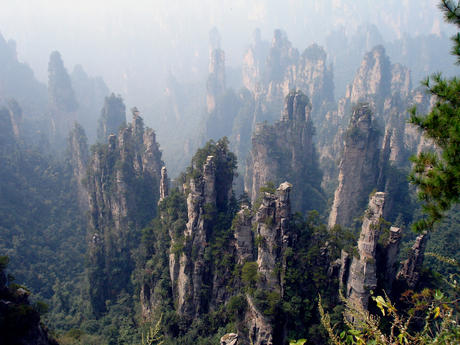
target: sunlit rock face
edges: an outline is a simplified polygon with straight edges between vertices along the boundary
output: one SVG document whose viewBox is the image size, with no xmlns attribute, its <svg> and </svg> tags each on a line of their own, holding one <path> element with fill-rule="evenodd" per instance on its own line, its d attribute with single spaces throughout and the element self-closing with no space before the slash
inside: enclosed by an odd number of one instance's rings
<svg viewBox="0 0 460 345">
<path fill-rule="evenodd" d="M 368 208 L 365 214 L 358 244 L 358 252 L 359 258 L 353 256 L 350 267 L 348 279 L 346 287 L 347 297 L 359 304 L 365 309 L 367 309 L 371 291 L 377 287 L 377 266 L 376 261 L 377 257 L 376 253 L 377 245 L 382 225 L 382 218 L 384 210 L 385 194 L 377 191 L 372 197 L 369 202 Z"/>
</svg>

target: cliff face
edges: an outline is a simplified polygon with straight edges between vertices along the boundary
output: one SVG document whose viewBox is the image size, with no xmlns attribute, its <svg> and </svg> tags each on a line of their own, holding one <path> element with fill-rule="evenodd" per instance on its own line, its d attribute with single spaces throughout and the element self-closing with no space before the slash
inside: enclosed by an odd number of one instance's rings
<svg viewBox="0 0 460 345">
<path fill-rule="evenodd" d="M 92 306 L 96 312 L 102 312 L 105 308 L 105 300 L 115 298 L 118 293 L 129 285 L 131 273 L 134 267 L 131 251 L 134 245 L 139 238 L 139 229 L 147 225 L 155 216 L 158 197 L 158 189 L 160 169 L 162 165 L 160 152 L 156 143 L 153 131 L 144 129 L 141 118 L 133 110 L 133 124 L 120 130 L 117 136 L 113 134 L 109 136 L 108 143 L 97 147 L 90 162 L 85 181 L 86 188 L 88 192 L 90 213 L 88 232 L 91 239 L 89 245 L 90 266 L 88 276 L 91 285 L 90 292 Z"/>
<path fill-rule="evenodd" d="M 8 108 L 10 115 L 13 132 L 16 139 L 20 139 L 23 135 L 22 124 L 23 111 L 18 102 L 13 98 L 11 98 L 8 102 Z"/>
<path fill-rule="evenodd" d="M 370 199 L 368 209 L 366 210 L 358 244 L 358 252 L 359 258 L 353 257 L 350 267 L 346 289 L 348 298 L 360 304 L 366 310 L 370 296 L 370 291 L 377 287 L 377 278 L 376 249 L 382 225 L 381 221 L 383 216 L 385 197 L 384 193 L 378 192 Z"/>
<path fill-rule="evenodd" d="M 50 56 L 48 71 L 49 73 L 48 92 L 49 98 L 49 111 L 51 122 L 51 133 L 56 147 L 59 148 L 68 132 L 71 130 L 73 124 L 77 119 L 77 110 L 79 107 L 75 97 L 75 92 L 72 87 L 70 77 L 66 69 L 65 68 L 59 52 L 55 51 Z"/>
<path fill-rule="evenodd" d="M 28 127 L 24 128 L 28 135 L 34 135 L 38 129 L 42 131 L 46 129 L 43 123 L 42 117 L 45 112 L 48 101 L 47 89 L 45 84 L 41 83 L 35 78 L 34 73 L 27 63 L 18 62 L 16 41 L 10 40 L 6 41 L 0 32 L 0 60 L 2 63 L 0 67 L 0 104 L 6 105 L 12 97 L 20 103 L 23 110 L 24 116 L 28 118 L 30 122 L 34 122 L 34 128 Z"/>
<path fill-rule="evenodd" d="M 103 107 L 101 110 L 100 117 L 98 121 L 97 138 L 100 143 L 106 143 L 108 139 L 109 135 L 118 133 L 118 127 L 126 122 L 126 108 L 124 104 L 123 99 L 119 96 L 117 97 L 113 92 L 109 97 L 105 97 L 105 102 Z"/>
<path fill-rule="evenodd" d="M 266 64 L 266 78 L 262 80 L 261 84 L 263 97 L 268 104 L 272 103 L 276 104 L 279 100 L 293 89 L 300 89 L 311 99 L 314 109 L 318 110 L 321 105 L 324 101 L 334 101 L 333 73 L 332 66 L 328 66 L 326 62 L 327 56 L 323 48 L 313 44 L 305 50 L 301 55 L 296 48 L 293 48 L 287 37 L 278 30 L 276 30 L 268 58 Z"/>
<path fill-rule="evenodd" d="M 417 237 L 415 242 L 411 250 L 409 257 L 406 261 L 402 262 L 400 271 L 398 272 L 397 279 L 406 281 L 407 284 L 410 289 L 414 289 L 418 283 L 420 279 L 420 273 L 424 259 L 424 255 L 428 239 L 428 234 L 424 234 Z"/>
<path fill-rule="evenodd" d="M 385 54 L 385 49 L 380 45 L 373 48 L 372 51 L 366 54 L 356 75 L 352 84 L 350 95 L 350 101 L 354 104 L 368 95 L 374 95 L 377 97 L 384 97 L 390 93 L 391 89 L 391 67 L 389 59 Z"/>
<path fill-rule="evenodd" d="M 280 185 L 275 194 L 265 193 L 262 198 L 262 202 L 255 216 L 254 220 L 257 225 L 256 235 L 259 243 L 257 260 L 259 276 L 260 276 L 259 287 L 266 291 L 274 291 L 281 294 L 282 290 L 282 286 L 281 277 L 275 272 L 275 267 L 279 267 L 283 260 L 282 255 L 283 248 L 291 239 L 289 235 L 290 226 L 289 221 L 289 215 L 291 214 L 290 193 L 293 186 L 287 182 L 285 182 Z"/>
<path fill-rule="evenodd" d="M 0 318 L 2 321 L 0 324 L 1 343 L 7 345 L 57 345 L 57 342 L 48 338 L 48 330 L 41 322 L 39 313 L 31 304 L 29 300 L 29 293 L 22 288 L 12 288 L 7 286 L 7 277 L 2 266 L 0 266 L 0 295 L 2 299 L 0 301 Z M 0 257 L 3 261 L 6 257 Z"/>
<path fill-rule="evenodd" d="M 322 195 L 320 184 L 322 176 L 318 168 L 316 153 L 313 143 L 314 128 L 310 117 L 311 105 L 307 97 L 302 92 L 290 92 L 285 99 L 285 112 L 283 118 L 272 126 L 265 124 L 258 125 L 252 141 L 252 150 L 246 168 L 245 188 L 254 202 L 257 198 L 260 188 L 270 181 L 278 184 L 284 179 L 289 179 L 295 186 L 299 186 L 292 198 L 294 209 L 304 211 L 313 209 L 311 202 L 306 196 L 307 193 L 321 203 Z"/>
<path fill-rule="evenodd" d="M 226 88 L 225 60 L 225 54 L 221 49 L 216 49 L 211 53 L 211 57 L 209 67 L 209 73 L 206 86 L 207 94 L 207 105 L 208 113 L 215 109 L 218 100 L 223 94 Z"/>
<path fill-rule="evenodd" d="M 88 76 L 81 65 L 76 65 L 70 75 L 72 86 L 75 91 L 76 99 L 79 105 L 77 112 L 77 117 L 78 121 L 85 129 L 88 138 L 90 142 L 94 142 L 97 137 L 97 120 L 99 116 L 101 108 L 104 106 L 104 99 L 110 95 L 110 91 L 101 76 L 92 77 Z"/>
<path fill-rule="evenodd" d="M 201 181 L 190 180 L 190 190 L 187 200 L 188 220 L 184 233 L 186 240 L 186 249 L 179 259 L 179 275 L 171 280 L 177 282 L 178 312 L 192 316 L 199 316 L 203 313 L 202 306 L 204 302 L 202 298 L 201 290 L 206 277 L 204 277 L 205 269 L 204 255 L 205 245 L 210 239 L 212 228 L 211 226 L 213 221 L 210 215 L 205 213 L 207 209 L 211 209 L 216 207 L 216 196 L 215 173 L 216 167 L 214 161 L 214 157 L 209 156 L 206 163 L 203 168 L 203 176 Z M 192 259 L 192 248 L 196 254 L 196 260 Z M 175 258 L 171 258 L 171 266 L 175 266 Z"/>
<path fill-rule="evenodd" d="M 353 219 L 359 216 L 363 210 L 365 201 L 368 195 L 377 184 L 379 174 L 378 167 L 380 150 L 379 143 L 379 131 L 374 122 L 369 105 L 361 105 L 354 110 L 350 124 L 345 137 L 344 151 L 340 165 L 339 185 L 335 193 L 334 202 L 329 219 L 329 227 L 339 224 L 343 226 L 350 226 Z"/>
<path fill-rule="evenodd" d="M 86 175 L 86 169 L 89 159 L 89 154 L 86 135 L 83 127 L 77 123 L 74 123 L 73 128 L 68 139 L 68 151 L 70 162 L 77 185 L 78 191 L 79 204 L 85 213 L 89 206 L 88 199 L 88 194 L 82 182 Z"/>
<path fill-rule="evenodd" d="M 267 57 L 270 48 L 268 42 L 261 40 L 261 32 L 258 27 L 254 32 L 253 37 L 253 41 L 252 45 L 246 46 L 243 58 L 243 83 L 245 87 L 249 90 L 253 90 L 257 82 L 259 82 L 262 74 L 265 70 L 265 60 Z"/>
</svg>

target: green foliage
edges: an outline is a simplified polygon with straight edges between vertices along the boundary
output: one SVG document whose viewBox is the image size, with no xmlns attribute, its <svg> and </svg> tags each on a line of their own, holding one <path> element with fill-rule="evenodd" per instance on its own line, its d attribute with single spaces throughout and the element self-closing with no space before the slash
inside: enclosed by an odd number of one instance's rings
<svg viewBox="0 0 460 345">
<path fill-rule="evenodd" d="M 388 331 L 384 330 L 382 319 L 378 316 L 370 313 L 362 307 L 359 301 L 345 299 L 341 294 L 342 301 L 347 305 L 343 320 L 349 331 L 343 331 L 338 335 L 331 324 L 330 317 L 324 310 L 320 299 L 318 305 L 322 324 L 328 333 L 331 343 L 338 345 L 343 344 L 379 344 L 383 345 L 396 344 L 452 344 L 460 342 L 460 329 L 455 319 L 452 307 L 457 303 L 449 301 L 443 293 L 438 290 L 437 291 L 426 289 L 419 294 L 409 291 L 402 295 L 412 306 L 405 315 L 399 311 L 387 296 L 380 296 L 372 297 L 383 316 L 390 320 L 390 327 Z M 412 325 L 421 313 L 424 317 L 422 331 L 413 331 Z"/>
<path fill-rule="evenodd" d="M 161 330 L 161 324 L 163 315 L 161 315 L 159 320 L 158 321 L 155 326 L 155 328 L 151 327 L 150 328 L 144 338 L 144 334 L 142 334 L 142 344 L 145 345 L 159 345 L 163 344 L 163 340 L 164 336 L 160 334 Z"/>
<path fill-rule="evenodd" d="M 413 124 L 423 133 L 425 137 L 431 140 L 441 152 L 422 152 L 410 158 L 414 166 L 409 177 L 411 182 L 417 186 L 419 199 L 424 201 L 423 210 L 427 217 L 418 221 L 414 224 L 413 229 L 418 232 L 429 230 L 444 217 L 445 211 L 449 210 L 454 204 L 459 202 L 460 194 L 460 104 L 458 95 L 460 90 L 460 80 L 457 76 L 449 79 L 444 78 L 441 73 L 435 73 L 429 78 L 425 79 L 422 83 L 430 94 L 435 97 L 435 105 L 426 116 L 418 115 L 416 106 L 409 109 L 410 117 L 409 123 Z M 460 5 L 453 1 L 441 1 L 439 5 L 444 14 L 446 21 L 460 27 Z M 454 43 L 453 52 L 457 59 L 457 65 L 460 60 L 460 33 L 452 37 Z"/>
<path fill-rule="evenodd" d="M 247 262 L 243 265 L 242 269 L 242 273 L 241 276 L 243 282 L 250 290 L 254 288 L 259 279 L 258 272 L 258 266 L 257 262 Z"/>
<path fill-rule="evenodd" d="M 110 134 L 117 134 L 119 126 L 126 122 L 126 107 L 122 98 L 121 95 L 116 96 L 113 92 L 109 97 L 105 97 L 105 102 L 103 107 L 101 110 L 101 114 L 99 120 L 98 119 L 97 137 L 98 142 L 102 143 L 106 143 L 107 139 Z"/>
</svg>

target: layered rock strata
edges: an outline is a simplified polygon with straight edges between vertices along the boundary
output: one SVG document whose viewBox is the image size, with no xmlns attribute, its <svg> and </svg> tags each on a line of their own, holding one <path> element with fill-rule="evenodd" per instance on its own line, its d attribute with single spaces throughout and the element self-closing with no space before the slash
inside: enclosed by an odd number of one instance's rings
<svg viewBox="0 0 460 345">
<path fill-rule="evenodd" d="M 371 110 L 368 104 L 363 104 L 354 110 L 345 138 L 344 151 L 340 165 L 339 185 L 335 193 L 332 209 L 329 219 L 329 227 L 339 224 L 343 226 L 351 226 L 353 218 L 359 217 L 362 213 L 364 208 L 364 201 L 372 190 L 377 187 L 379 171 L 378 167 L 380 150 L 379 143 L 380 138 L 379 131 L 374 122 Z"/>
<path fill-rule="evenodd" d="M 142 119 L 133 110 L 133 125 L 119 129 L 118 138 L 114 133 L 108 137 L 108 144 L 100 145 L 96 148 L 90 161 L 85 180 L 85 186 L 88 192 L 90 214 L 88 232 L 91 239 L 89 245 L 89 280 L 91 284 L 90 294 L 92 307 L 99 313 L 105 311 L 105 301 L 114 297 L 129 284 L 131 272 L 134 268 L 134 262 L 131 256 L 131 251 L 139 236 L 139 229 L 143 228 L 155 217 L 158 198 L 159 174 L 163 164 L 158 146 L 155 141 L 155 133 L 151 130 L 144 130 Z M 101 276 L 100 271 L 110 272 Z"/>
<path fill-rule="evenodd" d="M 406 281 L 407 284 L 410 289 L 414 289 L 417 285 L 420 279 L 420 273 L 424 259 L 424 255 L 428 239 L 428 234 L 424 234 L 417 237 L 409 255 L 409 257 L 406 261 L 402 262 L 400 271 L 398 272 L 397 279 Z"/>
<path fill-rule="evenodd" d="M 296 190 L 292 198 L 293 208 L 302 211 L 311 210 L 320 205 L 322 198 L 321 182 L 322 176 L 318 168 L 315 148 L 313 143 L 314 127 L 310 116 L 311 110 L 311 104 L 308 98 L 301 92 L 290 92 L 285 99 L 285 108 L 283 118 L 272 126 L 261 124 L 256 127 L 256 131 L 252 139 L 252 150 L 247 162 L 245 182 L 245 189 L 251 197 L 253 202 L 257 199 L 260 188 L 271 181 L 277 184 L 287 179 L 297 186 L 303 186 Z M 314 197 L 318 203 L 314 206 L 309 203 Z M 310 193 L 310 199 L 306 197 L 307 189 Z"/>
<path fill-rule="evenodd" d="M 59 52 L 56 51 L 51 54 L 48 67 L 49 75 L 48 90 L 49 102 L 49 114 L 51 122 L 51 132 L 55 146 L 58 150 L 65 141 L 65 137 L 71 129 L 73 124 L 77 119 L 77 110 L 79 106 L 76 100 L 75 93 L 72 87 L 70 76 L 65 68 Z"/>
<path fill-rule="evenodd" d="M 282 292 L 282 285 L 280 276 L 275 271 L 275 267 L 282 262 L 282 250 L 284 246 L 290 244 L 291 237 L 289 232 L 290 228 L 289 223 L 289 216 L 291 213 L 290 194 L 292 187 L 291 183 L 285 182 L 280 185 L 275 194 L 265 193 L 262 198 L 262 202 L 256 213 L 254 221 L 257 225 L 256 235 L 258 238 L 258 255 L 257 260 L 259 276 L 259 285 L 263 290 L 274 291 L 280 293 Z"/>
<path fill-rule="evenodd" d="M 370 291 L 377 287 L 376 256 L 376 249 L 382 225 L 382 218 L 384 210 L 385 194 L 378 191 L 370 200 L 368 208 L 365 214 L 358 244 L 358 257 L 353 257 L 351 263 L 346 288 L 348 298 L 353 301 L 360 304 L 365 309 L 367 309 L 370 295 Z"/>
<path fill-rule="evenodd" d="M 215 108 L 218 101 L 225 91 L 226 87 L 225 60 L 225 52 L 219 49 L 215 49 L 217 50 L 212 51 L 211 56 L 209 67 L 209 73 L 206 86 L 207 94 L 207 107 L 208 113 L 212 112 Z"/>
<path fill-rule="evenodd" d="M 86 170 L 89 159 L 89 154 L 86 135 L 85 131 L 81 125 L 77 123 L 74 123 L 73 128 L 68 139 L 70 162 L 77 185 L 79 203 L 83 211 L 86 212 L 89 206 L 88 198 L 88 194 L 82 182 L 86 175 Z"/>
</svg>

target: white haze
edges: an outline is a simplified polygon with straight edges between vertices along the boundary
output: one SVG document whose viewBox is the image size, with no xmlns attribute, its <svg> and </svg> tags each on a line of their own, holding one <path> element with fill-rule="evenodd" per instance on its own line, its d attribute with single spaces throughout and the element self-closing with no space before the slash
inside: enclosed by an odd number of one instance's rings
<svg viewBox="0 0 460 345">
<path fill-rule="evenodd" d="M 29 63 L 39 81 L 47 82 L 47 65 L 51 51 L 59 51 L 69 72 L 73 70 L 74 64 L 81 64 L 90 76 L 101 75 L 111 90 L 122 95 L 126 99 L 128 107 L 133 105 L 142 106 L 160 97 L 163 91 L 165 74 L 169 71 L 180 81 L 193 81 L 206 75 L 209 51 L 208 44 L 209 30 L 215 26 L 220 32 L 228 66 L 241 65 L 245 45 L 251 43 L 253 30 L 257 27 L 261 27 L 263 39 L 271 41 L 274 29 L 283 29 L 295 47 L 301 51 L 313 42 L 322 44 L 327 33 L 341 25 L 345 26 L 347 33 L 352 34 L 361 23 L 368 22 L 376 24 L 386 41 L 400 37 L 405 33 L 412 35 L 432 33 L 449 30 L 442 21 L 441 12 L 436 8 L 437 0 L 389 0 L 385 1 L 365 0 L 319 0 L 313 1 L 291 0 L 241 0 L 237 1 L 155 0 L 146 1 L 102 0 L 65 1 L 53 0 L 2 0 L 0 15 L 0 30 L 6 40 L 11 39 L 17 41 L 18 60 Z"/>
</svg>

